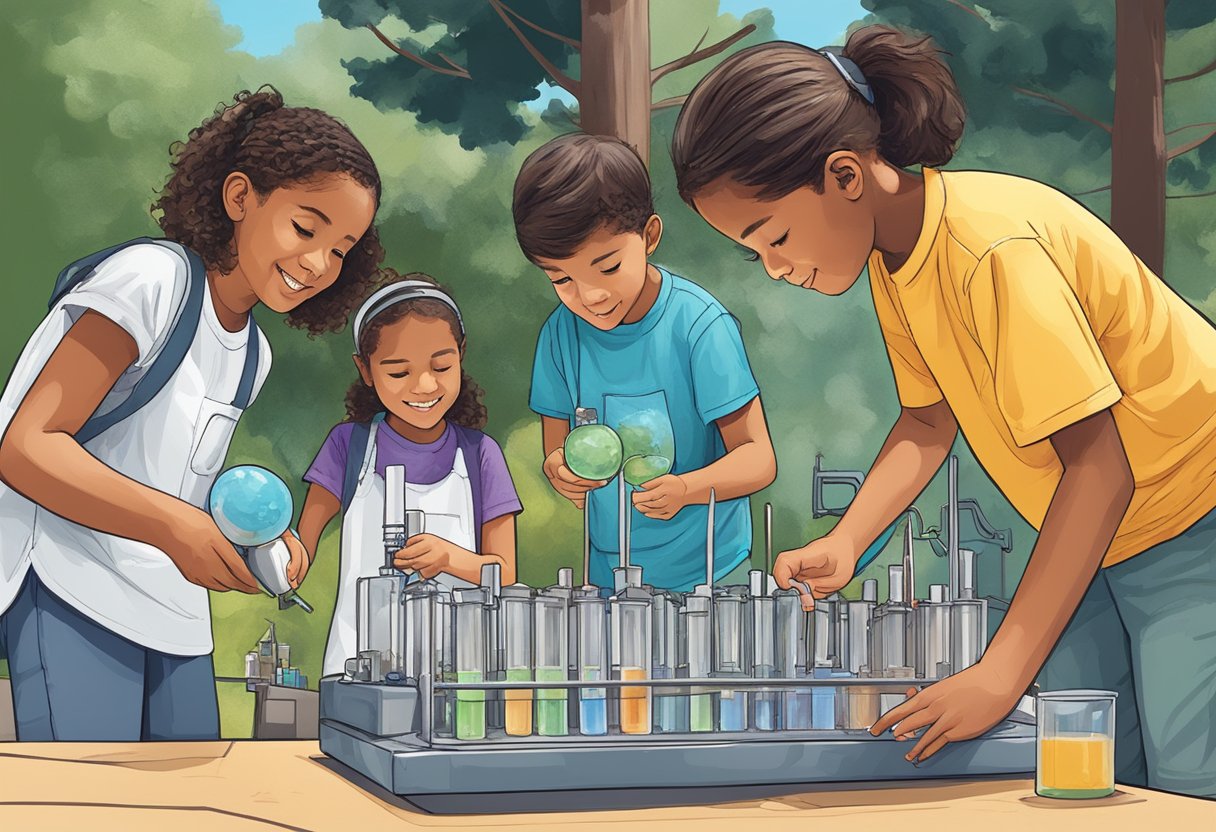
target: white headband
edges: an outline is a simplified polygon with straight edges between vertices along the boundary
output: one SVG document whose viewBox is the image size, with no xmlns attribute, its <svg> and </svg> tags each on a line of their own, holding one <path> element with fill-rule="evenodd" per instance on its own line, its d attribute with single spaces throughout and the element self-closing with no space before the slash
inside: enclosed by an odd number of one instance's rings
<svg viewBox="0 0 1216 832">
<path fill-rule="evenodd" d="M 353 330 L 356 352 L 359 352 L 361 335 L 366 325 L 376 316 L 399 303 L 420 298 L 426 298 L 439 301 L 447 306 L 455 313 L 462 340 L 465 334 L 461 313 L 452 298 L 428 282 L 414 280 L 405 280 L 390 284 L 380 289 L 364 302 L 355 316 Z"/>
</svg>

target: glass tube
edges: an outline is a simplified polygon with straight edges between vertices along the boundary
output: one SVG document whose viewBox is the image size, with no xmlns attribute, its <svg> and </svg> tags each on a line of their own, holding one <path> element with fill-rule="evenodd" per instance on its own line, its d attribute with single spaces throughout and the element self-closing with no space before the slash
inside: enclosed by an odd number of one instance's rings
<svg viewBox="0 0 1216 832">
<path fill-rule="evenodd" d="M 709 678 L 712 672 L 711 657 L 711 615 L 712 599 L 706 586 L 700 586 L 694 593 L 685 597 L 685 603 L 681 613 L 684 619 L 683 630 L 684 637 L 681 641 L 680 675 L 686 678 Z M 689 731 L 694 732 L 710 732 L 714 730 L 714 720 L 712 694 L 700 693 L 690 688 L 689 703 Z"/>
<path fill-rule="evenodd" d="M 504 658 L 506 681 L 533 681 L 533 635 L 532 590 L 519 584 L 503 588 L 500 595 L 501 619 L 503 624 Z M 510 736 L 530 736 L 533 731 L 533 690 L 529 689 L 509 689 L 505 691 L 505 733 Z"/>
<path fill-rule="evenodd" d="M 659 590 L 653 594 L 653 622 L 652 675 L 653 679 L 675 679 L 679 662 L 679 599 L 671 593 Z M 679 688 L 655 688 L 654 692 L 655 728 L 662 733 L 683 733 L 688 731 L 688 696 Z"/>
<path fill-rule="evenodd" d="M 573 599 L 578 636 L 576 649 L 579 681 L 586 682 L 606 679 L 607 643 L 605 631 L 607 619 L 607 601 L 599 595 L 598 589 L 577 590 Z M 579 730 L 583 735 L 598 736 L 607 734 L 607 714 L 604 688 L 581 688 L 579 696 Z"/>
<path fill-rule="evenodd" d="M 356 610 L 357 652 L 375 651 L 380 654 L 381 678 L 390 671 L 401 672 L 403 667 L 401 638 L 402 634 L 402 622 L 401 593 L 403 581 L 399 573 L 361 578 L 357 581 L 356 596 Z"/>
<path fill-rule="evenodd" d="M 745 587 L 733 586 L 715 589 L 713 614 L 715 647 L 714 654 L 714 678 L 742 678 L 749 675 L 749 659 L 748 655 L 749 637 L 748 628 L 749 622 L 746 614 L 747 592 Z M 718 693 L 719 730 L 726 732 L 746 731 L 748 720 L 748 693 L 744 690 L 725 688 Z"/>
<path fill-rule="evenodd" d="M 748 601 L 751 621 L 751 648 L 750 665 L 753 678 L 772 678 L 777 676 L 776 667 L 775 599 L 763 593 L 766 575 L 763 571 L 754 570 L 749 573 L 750 597 Z M 773 731 L 778 729 L 778 709 L 780 694 L 775 690 L 759 689 L 752 694 L 752 724 L 757 731 Z"/>
<path fill-rule="evenodd" d="M 484 592 L 478 590 L 454 590 L 453 595 L 454 612 L 456 681 L 460 683 L 480 684 L 484 682 L 486 661 Z M 457 740 L 484 740 L 486 733 L 485 704 L 485 690 L 457 690 L 455 716 L 455 733 Z"/>
<path fill-rule="evenodd" d="M 776 590 L 773 598 L 775 609 L 776 674 L 783 678 L 799 678 L 806 675 L 809 651 L 813 644 L 813 635 L 810 631 L 812 617 L 803 609 L 800 594 L 796 589 Z M 780 711 L 780 727 L 785 730 L 809 730 L 812 726 L 812 688 L 785 690 L 782 696 L 782 705 Z"/>
<path fill-rule="evenodd" d="M 432 679 L 437 682 L 453 683 L 457 681 L 454 607 L 451 593 L 438 591 L 433 594 L 432 616 L 430 628 L 432 639 L 425 647 L 425 664 L 433 669 Z M 433 723 L 437 737 L 452 737 L 455 733 L 454 719 L 456 700 L 455 692 L 446 690 L 435 690 L 433 698 Z"/>
<path fill-rule="evenodd" d="M 613 597 L 612 605 L 612 622 L 614 642 L 619 645 L 619 653 L 613 657 L 614 674 L 617 679 L 627 681 L 648 679 L 651 666 L 652 626 L 651 598 L 650 594 L 639 588 L 628 587 Z M 619 721 L 622 734 L 651 734 L 651 687 L 624 686 L 619 689 Z"/>
<path fill-rule="evenodd" d="M 564 597 L 543 592 L 536 596 L 533 603 L 535 612 L 535 681 L 568 681 L 568 634 L 567 603 Z M 536 725 L 538 734 L 545 736 L 565 736 L 568 732 L 567 689 L 537 689 Z"/>
</svg>

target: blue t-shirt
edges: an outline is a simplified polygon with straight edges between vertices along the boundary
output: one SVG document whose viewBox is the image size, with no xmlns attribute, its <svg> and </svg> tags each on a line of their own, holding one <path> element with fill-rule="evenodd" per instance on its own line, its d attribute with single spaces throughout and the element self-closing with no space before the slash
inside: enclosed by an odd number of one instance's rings
<svg viewBox="0 0 1216 832">
<path fill-rule="evenodd" d="M 673 473 L 683 473 L 703 468 L 726 454 L 715 420 L 738 410 L 760 394 L 748 362 L 738 322 L 707 290 L 659 267 L 662 282 L 655 304 L 640 321 L 602 332 L 560 305 L 547 320 L 538 336 L 529 407 L 540 415 L 568 419 L 573 427 L 575 408 L 595 408 L 600 422 L 618 429 L 640 412 L 669 423 L 674 440 Z M 683 592 L 704 581 L 708 507 L 703 504 L 687 506 L 670 520 L 655 520 L 632 510 L 631 564 L 643 567 L 643 580 L 654 586 Z M 612 585 L 611 569 L 619 563 L 618 493 L 616 481 L 591 493 L 591 581 L 600 586 Z M 748 556 L 752 536 L 749 499 L 720 500 L 716 508 L 715 580 L 727 574 Z"/>
</svg>

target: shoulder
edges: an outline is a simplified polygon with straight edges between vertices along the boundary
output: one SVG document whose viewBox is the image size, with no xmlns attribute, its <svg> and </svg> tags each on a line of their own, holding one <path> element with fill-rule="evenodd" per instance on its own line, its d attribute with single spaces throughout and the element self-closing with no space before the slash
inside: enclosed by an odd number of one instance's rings
<svg viewBox="0 0 1216 832">
<path fill-rule="evenodd" d="M 476 448 L 483 457 L 488 453 L 494 455 L 502 456 L 503 452 L 497 442 L 488 434 L 480 430 L 453 424 L 453 428 L 457 434 L 458 442 L 467 447 Z"/>
<path fill-rule="evenodd" d="M 740 325 L 726 307 L 704 287 L 688 279 L 668 272 L 672 281 L 671 296 L 665 316 L 670 319 L 672 329 L 687 340 L 690 345 L 695 345 L 708 330 L 717 323 L 730 324 L 730 329 L 737 332 Z"/>
<path fill-rule="evenodd" d="M 99 263 L 91 276 L 75 288 L 73 292 L 101 292 L 128 299 L 140 298 L 153 305 L 171 304 L 184 296 L 189 265 L 182 255 L 166 246 L 152 243 L 138 243 L 119 250 Z"/>
</svg>

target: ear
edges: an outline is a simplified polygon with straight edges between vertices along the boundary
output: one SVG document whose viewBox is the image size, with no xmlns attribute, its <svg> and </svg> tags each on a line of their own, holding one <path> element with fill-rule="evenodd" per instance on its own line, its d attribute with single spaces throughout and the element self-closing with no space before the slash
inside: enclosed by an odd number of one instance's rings
<svg viewBox="0 0 1216 832">
<path fill-rule="evenodd" d="M 248 202 L 256 195 L 250 178 L 242 172 L 234 171 L 227 176 L 222 187 L 222 198 L 226 213 L 231 221 L 238 222 L 244 219 L 247 213 Z"/>
<path fill-rule="evenodd" d="M 864 189 L 863 165 L 857 154 L 851 151 L 843 150 L 830 154 L 825 161 L 825 173 L 824 182 L 825 190 L 831 190 L 851 201 L 855 201 L 862 196 Z"/>
<path fill-rule="evenodd" d="M 657 248 L 661 239 L 663 231 L 663 224 L 661 218 L 656 214 L 652 214 L 647 221 L 643 231 L 643 235 L 646 245 L 646 250 L 647 256 L 653 255 Z"/>
<path fill-rule="evenodd" d="M 353 354 L 352 358 L 364 384 L 369 387 L 374 387 L 370 372 L 370 368 L 365 360 L 357 354 Z"/>
</svg>

